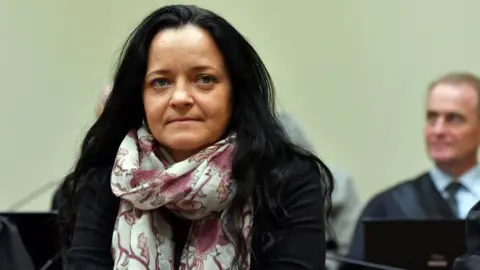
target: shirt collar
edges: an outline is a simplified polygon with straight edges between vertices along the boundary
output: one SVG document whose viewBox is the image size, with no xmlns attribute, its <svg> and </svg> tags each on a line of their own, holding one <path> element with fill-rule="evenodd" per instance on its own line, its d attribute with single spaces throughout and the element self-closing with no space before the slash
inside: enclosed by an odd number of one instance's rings
<svg viewBox="0 0 480 270">
<path fill-rule="evenodd" d="M 458 181 L 476 197 L 480 198 L 480 165 L 476 165 L 476 166 L 466 172 L 458 178 Z M 442 171 L 438 167 L 434 167 L 430 172 L 430 175 L 435 185 L 439 191 L 443 192 L 446 188 L 452 181 L 453 177 Z"/>
</svg>

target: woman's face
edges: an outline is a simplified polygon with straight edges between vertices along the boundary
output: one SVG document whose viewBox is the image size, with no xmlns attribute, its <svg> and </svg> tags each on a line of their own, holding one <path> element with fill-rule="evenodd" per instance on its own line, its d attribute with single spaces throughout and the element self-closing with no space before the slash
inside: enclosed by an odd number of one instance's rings
<svg viewBox="0 0 480 270">
<path fill-rule="evenodd" d="M 183 160 L 219 140 L 226 130 L 231 114 L 231 106 L 230 102 L 231 88 L 230 80 L 223 62 L 223 58 L 214 41 L 206 31 L 196 26 L 188 25 L 184 27 L 168 29 L 159 32 L 152 41 L 149 51 L 147 70 L 144 83 L 143 100 L 148 125 L 155 139 L 163 146 L 167 148 L 174 159 L 178 161 Z"/>
</svg>

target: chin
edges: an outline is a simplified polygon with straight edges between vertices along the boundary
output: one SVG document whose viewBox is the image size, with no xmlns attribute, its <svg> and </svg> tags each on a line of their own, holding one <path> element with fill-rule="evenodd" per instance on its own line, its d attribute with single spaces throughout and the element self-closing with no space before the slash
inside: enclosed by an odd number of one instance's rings
<svg viewBox="0 0 480 270">
<path fill-rule="evenodd" d="M 430 153 L 430 158 L 436 163 L 447 163 L 453 160 L 453 155 L 452 155 L 449 153 Z"/>
<path fill-rule="evenodd" d="M 197 135 L 191 134 L 187 134 L 183 135 L 179 135 L 170 137 L 169 139 L 165 141 L 165 146 L 171 149 L 179 150 L 184 151 L 199 149 L 200 150 L 204 148 L 206 144 L 205 145 L 206 138 L 203 138 Z"/>
</svg>

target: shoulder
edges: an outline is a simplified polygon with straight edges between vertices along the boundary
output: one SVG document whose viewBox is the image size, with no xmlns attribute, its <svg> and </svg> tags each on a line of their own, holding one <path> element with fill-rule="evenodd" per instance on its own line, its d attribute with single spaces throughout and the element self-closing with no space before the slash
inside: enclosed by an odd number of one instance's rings
<svg viewBox="0 0 480 270">
<path fill-rule="evenodd" d="M 316 215 L 321 212 L 323 208 L 327 189 L 326 190 L 323 183 L 326 182 L 320 171 L 320 167 L 313 159 L 305 158 L 299 155 L 277 164 L 275 168 L 269 172 L 266 178 L 262 179 L 264 182 L 257 185 L 255 195 L 256 223 L 269 226 L 275 226 L 290 219 L 294 216 L 302 216 L 315 209 Z"/>
<path fill-rule="evenodd" d="M 114 195 L 110 185 L 110 180 L 111 168 L 101 168 L 89 171 L 86 175 L 85 184 L 81 187 L 79 187 L 78 209 L 77 216 L 81 222 L 95 222 L 99 219 L 103 219 L 114 220 L 119 206 L 119 198 Z"/>
<path fill-rule="evenodd" d="M 264 208 L 257 212 L 254 218 L 254 232 L 252 243 L 255 255 L 262 269 L 296 268 L 323 269 L 325 259 L 321 257 L 325 255 L 325 228 L 324 205 L 324 192 L 322 186 L 322 174 L 318 165 L 312 160 L 311 162 L 306 159 L 296 158 L 282 168 L 282 174 L 278 175 L 283 181 L 281 191 L 275 188 L 273 195 L 277 197 L 283 214 L 274 217 L 271 212 Z M 288 261 L 289 268 L 284 263 Z M 267 199 L 272 200 L 271 194 Z"/>
<path fill-rule="evenodd" d="M 316 162 L 306 159 L 296 158 L 288 167 L 283 177 L 283 184 L 279 195 L 281 207 L 288 213 L 290 214 L 302 208 L 305 208 L 301 210 L 305 215 L 308 209 L 313 209 L 317 213 L 323 209 L 326 197 L 327 196 L 329 182 L 327 174 L 321 170 L 323 170 Z"/>
<path fill-rule="evenodd" d="M 113 205 L 117 204 L 117 199 L 111 190 L 110 181 L 112 167 L 108 167 L 104 167 L 96 168 L 92 169 L 87 172 L 84 177 L 84 184 L 78 187 L 80 199 L 83 203 L 91 203 L 90 201 L 96 202 L 96 204 Z"/>
<path fill-rule="evenodd" d="M 393 201 L 393 198 L 398 194 L 407 193 L 411 193 L 411 191 L 416 189 L 417 184 L 424 180 L 428 173 L 423 173 L 419 175 L 412 178 L 402 180 L 402 181 L 387 188 L 373 196 L 367 203 L 366 208 L 377 206 L 385 206 L 387 202 Z"/>
<path fill-rule="evenodd" d="M 398 192 L 408 192 L 416 188 L 417 185 L 422 182 L 426 179 L 428 179 L 428 173 L 423 173 L 421 174 L 416 176 L 412 178 L 406 179 L 388 188 L 380 194 L 384 196 L 388 195 L 392 195 Z"/>
<path fill-rule="evenodd" d="M 292 162 L 288 166 L 288 172 L 285 176 L 284 182 L 286 181 L 285 186 L 287 191 L 292 191 L 292 190 L 307 186 L 314 187 L 321 187 L 323 181 L 327 176 L 326 172 L 322 171 L 318 164 L 312 160 L 309 160 L 305 158 L 295 157 Z"/>
<path fill-rule="evenodd" d="M 108 166 L 104 166 L 104 167 L 93 168 L 86 173 L 85 176 L 86 183 L 86 187 L 94 188 L 95 189 L 110 185 L 110 182 L 112 167 Z"/>
</svg>

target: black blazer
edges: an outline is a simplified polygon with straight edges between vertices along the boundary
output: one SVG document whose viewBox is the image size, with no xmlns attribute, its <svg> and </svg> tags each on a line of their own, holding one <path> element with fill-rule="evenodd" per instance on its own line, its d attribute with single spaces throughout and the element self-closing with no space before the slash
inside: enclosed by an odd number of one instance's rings
<svg viewBox="0 0 480 270">
<path fill-rule="evenodd" d="M 458 258 L 455 262 L 453 270 L 480 270 L 480 202 L 478 202 L 470 211 L 466 220 L 466 236 L 467 250 L 467 254 Z"/>
<path fill-rule="evenodd" d="M 267 213 L 259 211 L 255 214 L 254 221 L 257 232 L 252 235 L 252 244 L 251 269 L 274 270 L 310 270 L 325 269 L 325 224 L 323 216 L 324 202 L 323 190 L 317 165 L 298 160 L 293 163 L 294 173 L 288 179 L 281 195 L 283 206 L 288 216 L 277 221 Z M 113 266 L 113 261 L 111 253 L 111 245 L 113 229 L 119 205 L 119 199 L 112 193 L 109 180 L 112 168 L 106 168 L 94 174 L 85 189 L 79 206 L 72 245 L 67 252 L 68 269 L 83 270 L 111 270 Z"/>
</svg>

